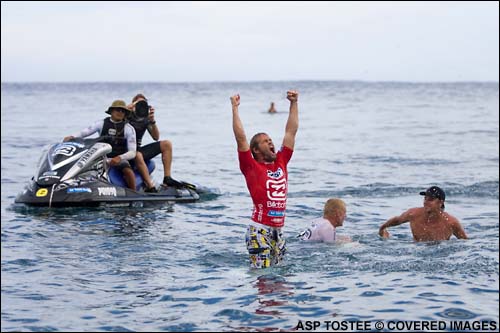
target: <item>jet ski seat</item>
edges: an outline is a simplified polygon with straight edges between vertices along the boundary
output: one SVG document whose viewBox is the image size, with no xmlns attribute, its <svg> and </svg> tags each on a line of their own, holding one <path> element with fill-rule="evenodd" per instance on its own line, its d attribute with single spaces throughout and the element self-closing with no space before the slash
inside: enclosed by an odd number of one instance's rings
<svg viewBox="0 0 500 333">
<path fill-rule="evenodd" d="M 108 171 L 109 179 L 112 184 L 123 187 L 127 187 L 125 180 L 123 176 L 122 172 L 113 167 L 109 167 L 111 168 Z M 136 179 L 136 190 L 139 191 L 143 185 L 143 180 L 139 173 L 139 171 L 134 167 L 134 172 Z M 150 176 L 155 169 L 155 162 L 152 160 L 148 160 L 146 161 L 145 161 L 148 168 L 148 169 Z"/>
</svg>

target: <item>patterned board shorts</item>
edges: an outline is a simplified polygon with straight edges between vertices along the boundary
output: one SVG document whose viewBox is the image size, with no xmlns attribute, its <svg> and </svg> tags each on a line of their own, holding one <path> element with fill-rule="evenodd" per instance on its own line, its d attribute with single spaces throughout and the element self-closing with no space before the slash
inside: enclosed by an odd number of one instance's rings
<svg viewBox="0 0 500 333">
<path fill-rule="evenodd" d="M 247 226 L 246 239 L 246 243 L 250 258 L 251 266 L 254 268 L 267 268 L 273 265 L 275 265 L 282 261 L 285 253 L 286 253 L 286 244 L 281 228 L 275 228 L 259 224 L 251 224 Z"/>
</svg>

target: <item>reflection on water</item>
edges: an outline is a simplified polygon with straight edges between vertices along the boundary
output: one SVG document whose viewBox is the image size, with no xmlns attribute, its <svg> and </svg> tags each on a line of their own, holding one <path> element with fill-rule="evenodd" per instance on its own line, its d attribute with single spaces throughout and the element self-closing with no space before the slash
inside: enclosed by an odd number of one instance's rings
<svg viewBox="0 0 500 333">
<path fill-rule="evenodd" d="M 281 299 L 286 299 L 293 294 L 293 288 L 287 285 L 286 281 L 282 276 L 268 275 L 263 275 L 258 277 L 254 285 L 257 289 L 257 299 L 259 306 L 255 311 L 256 314 L 261 315 L 268 315 L 279 316 L 281 313 L 276 307 L 282 306 L 287 304 L 287 301 Z"/>
</svg>

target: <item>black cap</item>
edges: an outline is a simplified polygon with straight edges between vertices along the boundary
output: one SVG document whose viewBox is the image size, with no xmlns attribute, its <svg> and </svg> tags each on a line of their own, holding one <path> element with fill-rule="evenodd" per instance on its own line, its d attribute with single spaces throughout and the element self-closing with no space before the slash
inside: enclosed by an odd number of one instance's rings
<svg viewBox="0 0 500 333">
<path fill-rule="evenodd" d="M 420 192 L 420 195 L 423 195 L 439 199 L 444 201 L 445 199 L 445 193 L 442 189 L 437 186 L 433 186 L 429 188 L 424 192 L 425 191 Z"/>
</svg>

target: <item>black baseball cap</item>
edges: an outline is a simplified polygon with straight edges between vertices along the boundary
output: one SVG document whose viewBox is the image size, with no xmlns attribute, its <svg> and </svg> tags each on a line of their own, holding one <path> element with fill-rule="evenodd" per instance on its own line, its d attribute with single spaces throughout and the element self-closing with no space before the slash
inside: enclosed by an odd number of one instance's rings
<svg viewBox="0 0 500 333">
<path fill-rule="evenodd" d="M 425 191 L 420 192 L 420 195 L 423 195 L 439 199 L 444 201 L 445 199 L 445 193 L 440 187 L 436 186 L 432 186 Z"/>
</svg>

